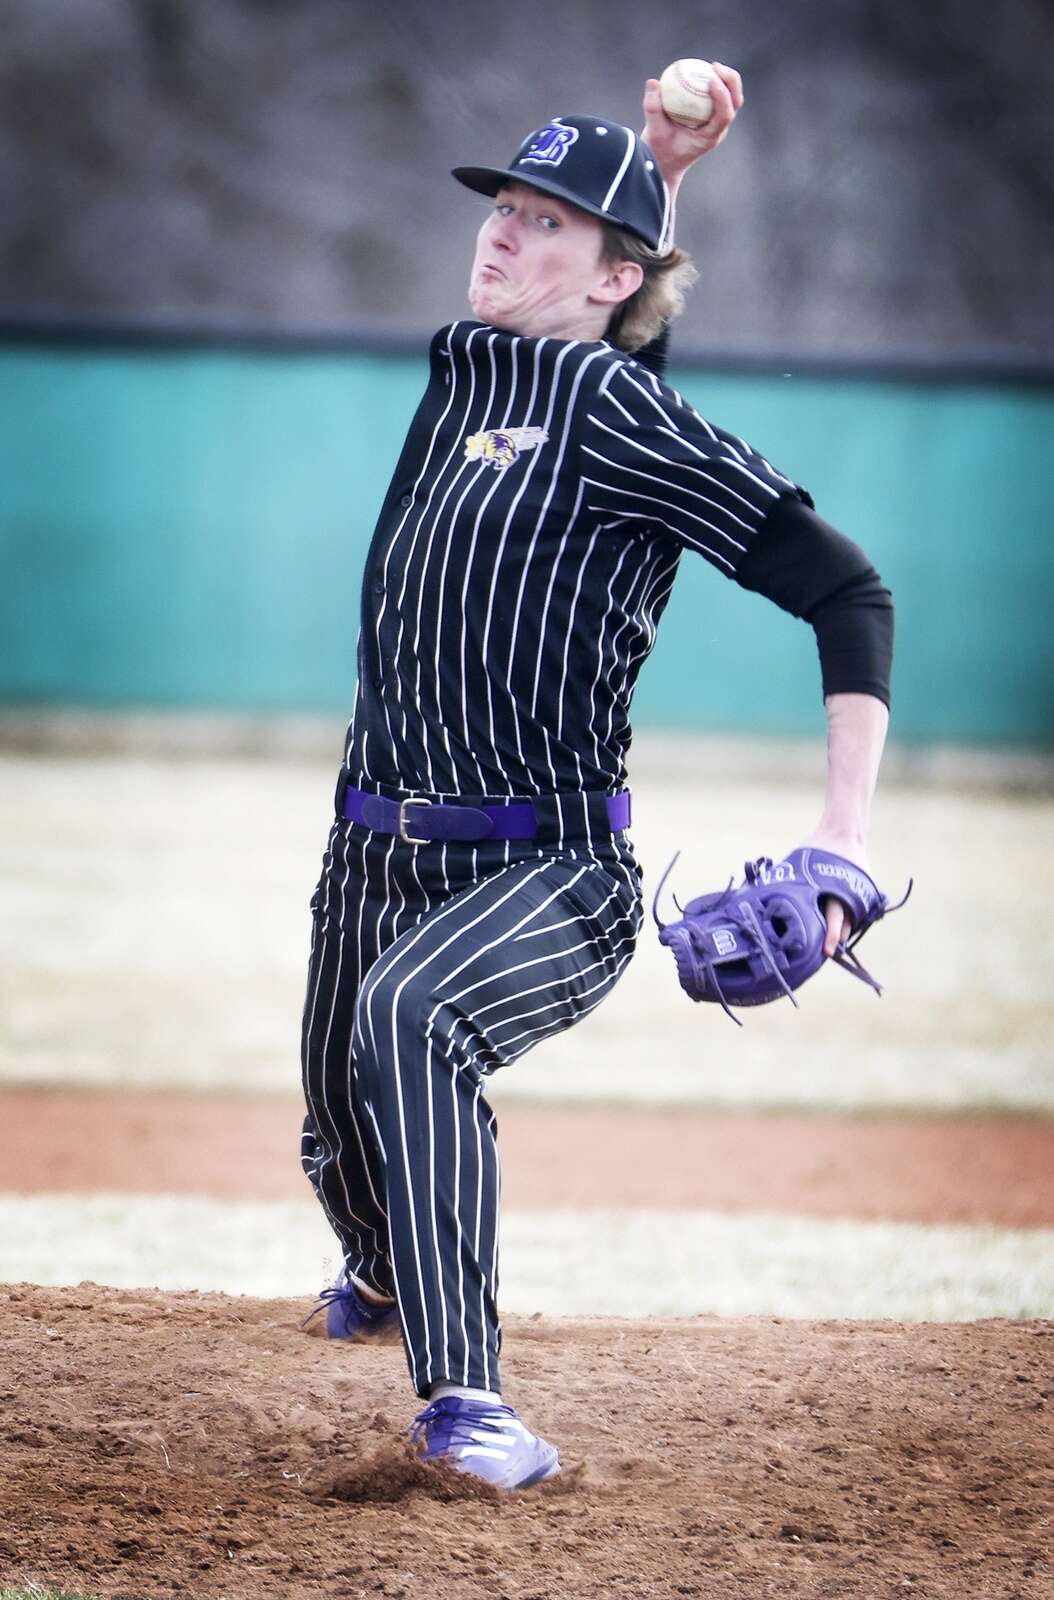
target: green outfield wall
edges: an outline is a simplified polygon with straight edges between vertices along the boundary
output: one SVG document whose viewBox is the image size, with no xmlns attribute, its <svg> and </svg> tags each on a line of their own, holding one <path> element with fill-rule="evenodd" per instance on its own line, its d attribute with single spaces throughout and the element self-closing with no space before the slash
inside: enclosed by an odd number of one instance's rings
<svg viewBox="0 0 1054 1600">
<path fill-rule="evenodd" d="M 362 352 L 20 343 L 0 347 L 0 702 L 17 706 L 218 708 L 266 711 L 341 711 L 352 704 L 360 568 L 376 512 L 422 383 L 424 359 Z M 671 379 L 704 414 L 747 439 L 813 492 L 820 512 L 864 545 L 894 592 L 898 610 L 893 727 L 900 740 L 1049 745 L 1054 742 L 1053 557 L 1044 460 L 1054 441 L 1054 390 L 1037 384 L 730 373 L 674 368 Z M 732 585 L 701 560 L 686 556 L 652 657 L 642 672 L 635 703 L 636 726 L 772 733 L 815 733 L 823 723 L 812 629 Z"/>
</svg>

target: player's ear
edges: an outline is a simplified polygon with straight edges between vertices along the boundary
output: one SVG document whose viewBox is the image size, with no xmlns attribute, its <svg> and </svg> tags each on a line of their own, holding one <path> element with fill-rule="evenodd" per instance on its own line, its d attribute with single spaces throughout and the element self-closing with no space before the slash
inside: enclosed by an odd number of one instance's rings
<svg viewBox="0 0 1054 1600">
<path fill-rule="evenodd" d="M 603 263 L 604 275 L 598 283 L 589 298 L 598 303 L 616 305 L 622 303 L 639 289 L 643 281 L 643 269 L 638 263 L 630 261 L 612 262 Z"/>
</svg>

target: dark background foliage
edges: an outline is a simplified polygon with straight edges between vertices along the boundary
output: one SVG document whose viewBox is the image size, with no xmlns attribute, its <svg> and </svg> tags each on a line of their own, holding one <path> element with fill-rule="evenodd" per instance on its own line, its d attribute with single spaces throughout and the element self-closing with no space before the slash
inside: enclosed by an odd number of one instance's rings
<svg viewBox="0 0 1054 1600">
<path fill-rule="evenodd" d="M 742 69 L 748 98 L 728 143 L 692 176 L 683 203 L 679 239 L 695 253 L 703 276 L 680 335 L 685 344 L 742 353 L 980 355 L 1049 361 L 1054 351 L 1051 299 L 1054 184 L 1050 68 L 1054 55 L 1054 10 L 1048 0 L 1009 0 L 995 8 L 969 0 L 752 0 L 651 0 L 535 0 L 535 4 L 349 0 L 0 0 L 0 308 L 104 318 L 166 317 L 282 328 L 423 330 L 464 311 L 464 274 L 480 204 L 446 175 L 458 160 L 507 160 L 526 131 L 554 114 L 583 109 L 638 125 L 642 79 L 682 54 L 713 55 Z"/>
</svg>

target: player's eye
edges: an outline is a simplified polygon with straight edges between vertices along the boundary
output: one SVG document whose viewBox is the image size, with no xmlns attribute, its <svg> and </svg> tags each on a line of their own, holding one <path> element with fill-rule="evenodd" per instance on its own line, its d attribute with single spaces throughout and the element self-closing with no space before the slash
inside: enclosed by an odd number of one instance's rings
<svg viewBox="0 0 1054 1600">
<path fill-rule="evenodd" d="M 539 218 L 540 223 L 547 231 L 556 232 L 561 226 L 560 220 L 548 214 L 542 214 Z"/>
<path fill-rule="evenodd" d="M 500 202 L 495 205 L 495 210 L 497 214 L 504 216 L 512 214 L 513 208 L 511 204 L 507 202 Z"/>
</svg>

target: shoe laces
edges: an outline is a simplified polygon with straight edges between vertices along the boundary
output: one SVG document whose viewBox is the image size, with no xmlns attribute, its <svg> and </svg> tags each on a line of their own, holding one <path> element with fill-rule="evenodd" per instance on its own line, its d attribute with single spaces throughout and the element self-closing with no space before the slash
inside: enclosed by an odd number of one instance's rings
<svg viewBox="0 0 1054 1600">
<path fill-rule="evenodd" d="M 454 1396 L 445 1396 L 429 1405 L 416 1416 L 408 1431 L 412 1442 L 420 1450 L 430 1442 L 430 1431 L 442 1435 L 440 1444 L 443 1449 L 476 1444 L 479 1430 L 488 1430 L 508 1442 L 509 1435 L 502 1424 L 510 1418 L 515 1419 L 517 1414 L 512 1407 L 465 1400 Z"/>
<path fill-rule="evenodd" d="M 381 1320 L 394 1307 L 386 1305 L 374 1305 L 359 1296 L 352 1284 L 346 1281 L 342 1281 L 319 1291 L 318 1302 L 301 1324 L 302 1329 L 320 1313 L 328 1310 L 331 1305 L 338 1304 L 342 1306 L 346 1315 L 357 1314 L 362 1320 L 371 1322 Z"/>
</svg>

